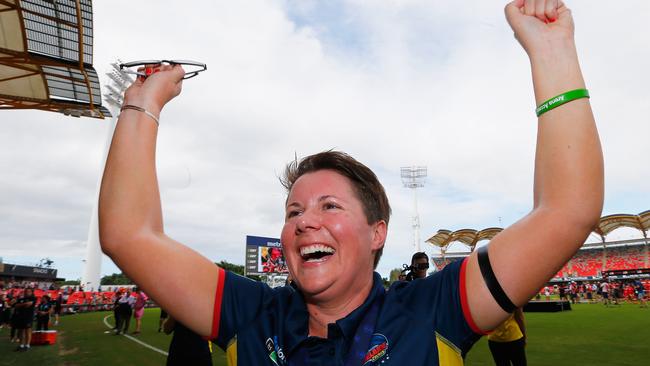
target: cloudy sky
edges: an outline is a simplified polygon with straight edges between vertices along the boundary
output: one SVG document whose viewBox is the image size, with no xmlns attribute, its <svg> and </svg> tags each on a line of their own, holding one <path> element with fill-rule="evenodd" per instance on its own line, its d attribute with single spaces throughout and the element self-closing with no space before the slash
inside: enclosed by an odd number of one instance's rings
<svg viewBox="0 0 650 366">
<path fill-rule="evenodd" d="M 400 166 L 423 165 L 428 167 L 426 186 L 418 192 L 422 242 L 440 229 L 482 228 L 508 225 L 527 213 L 532 204 L 532 178 L 536 122 L 529 64 L 503 16 L 504 1 L 469 0 L 462 3 L 436 0 L 347 0 L 137 1 L 94 1 L 95 67 L 102 75 L 117 57 L 125 61 L 162 58 L 191 59 L 208 63 L 208 71 L 185 83 L 183 93 L 163 110 L 159 132 L 158 159 L 166 232 L 215 261 L 223 260 L 243 264 L 245 235 L 277 237 L 282 227 L 284 194 L 277 177 L 291 159 L 332 148 L 346 151 L 372 168 L 386 187 L 393 209 L 388 240 L 379 271 L 384 274 L 408 261 L 413 250 L 411 224 L 413 193 L 401 186 Z M 91 214 L 96 197 L 109 122 L 34 111 L 2 111 L 0 124 L 0 254 L 5 262 L 33 263 L 46 256 L 53 259 L 61 277 L 80 278 Z M 650 208 L 650 175 L 647 164 L 650 129 L 650 2 L 639 0 L 611 3 L 575 0 L 567 2 L 575 17 L 578 49 L 602 139 L 606 166 L 606 200 L 603 214 L 640 212 Z M 120 271 L 104 256 L 102 274 Z M 637 237 L 641 234 L 622 230 L 611 237 Z"/>
</svg>

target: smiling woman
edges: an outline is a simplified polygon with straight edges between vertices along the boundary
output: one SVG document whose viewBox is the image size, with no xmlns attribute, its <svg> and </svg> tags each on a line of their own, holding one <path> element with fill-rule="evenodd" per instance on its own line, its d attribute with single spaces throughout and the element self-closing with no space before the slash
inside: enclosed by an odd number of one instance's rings
<svg viewBox="0 0 650 366">
<path fill-rule="evenodd" d="M 135 82 L 125 93 L 125 103 L 139 108 L 125 109 L 120 117 L 108 157 L 100 195 L 100 237 L 103 250 L 121 269 L 174 317 L 199 334 L 207 335 L 228 353 L 230 365 L 380 365 L 389 360 L 394 364 L 462 365 L 465 354 L 482 334 L 506 320 L 513 308 L 522 306 L 579 248 L 599 218 L 603 200 L 603 170 L 600 143 L 588 98 L 577 99 L 539 114 L 533 210 L 492 240 L 488 248 L 450 265 L 434 275 L 409 282 L 397 282 L 386 292 L 379 275 L 373 272 L 381 256 L 387 234 L 390 206 L 383 188 L 372 171 L 345 153 L 330 151 L 309 156 L 288 166 L 283 183 L 288 191 L 285 220 L 281 240 L 294 285 L 275 289 L 220 269 L 204 257 L 165 235 L 155 165 L 155 148 L 158 125 L 148 114 L 158 117 L 164 105 L 180 93 L 185 72 L 179 65 L 162 65 L 159 72 Z M 506 6 L 506 18 L 530 58 L 537 105 L 569 91 L 585 88 L 575 48 L 573 17 L 560 0 L 515 0 Z"/>
<path fill-rule="evenodd" d="M 309 334 L 326 337 L 328 324 L 336 322 L 342 313 L 349 313 L 361 305 L 372 288 L 372 272 L 379 260 L 386 237 L 390 211 L 389 203 L 383 188 L 372 171 L 349 156 L 340 152 L 325 152 L 305 158 L 298 164 L 289 165 L 283 181 L 288 193 L 285 223 L 281 237 L 293 279 L 306 297 L 315 301 L 307 301 L 307 308 L 310 314 Z M 321 309 L 320 303 L 328 303 L 327 311 Z"/>
</svg>

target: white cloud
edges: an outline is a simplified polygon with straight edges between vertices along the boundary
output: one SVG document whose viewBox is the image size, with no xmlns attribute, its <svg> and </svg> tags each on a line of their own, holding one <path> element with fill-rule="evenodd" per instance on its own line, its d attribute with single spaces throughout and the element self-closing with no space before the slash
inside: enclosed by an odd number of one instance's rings
<svg viewBox="0 0 650 366">
<path fill-rule="evenodd" d="M 95 66 L 101 74 L 115 57 L 125 60 L 160 58 L 194 59 L 208 63 L 208 71 L 185 83 L 183 94 L 167 106 L 162 115 L 157 155 L 167 233 L 216 261 L 223 259 L 242 264 L 245 235 L 278 236 L 282 225 L 284 193 L 276 178 L 295 152 L 300 156 L 332 148 L 347 151 L 378 173 L 394 206 L 389 239 L 380 270 L 385 273 L 410 259 L 412 195 L 399 181 L 399 166 L 428 165 L 428 185 L 418 193 L 423 241 L 440 229 L 481 228 L 511 223 L 528 211 L 532 200 L 532 174 L 536 124 L 528 61 L 505 22 L 502 1 L 469 1 L 460 6 L 447 1 L 339 1 L 327 7 L 323 1 L 249 1 L 231 2 L 196 1 L 183 5 L 169 1 L 143 1 L 132 11 L 125 13 L 125 2 L 95 1 Z M 0 128 L 0 254 L 40 256 L 45 248 L 80 256 L 93 203 L 105 137 L 106 122 L 87 119 L 72 119 L 50 113 L 4 111 Z M 648 170 L 643 168 L 650 128 L 648 28 L 649 5 L 639 0 L 603 7 L 583 0 L 568 2 L 575 15 L 578 45 L 605 151 L 607 182 L 606 214 L 616 212 L 637 213 L 649 208 Z"/>
</svg>

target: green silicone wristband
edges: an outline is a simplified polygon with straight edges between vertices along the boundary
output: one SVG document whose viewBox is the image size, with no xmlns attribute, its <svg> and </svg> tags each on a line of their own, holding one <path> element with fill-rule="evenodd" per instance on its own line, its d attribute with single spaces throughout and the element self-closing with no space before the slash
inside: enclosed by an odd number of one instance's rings
<svg viewBox="0 0 650 366">
<path fill-rule="evenodd" d="M 538 117 L 545 113 L 562 105 L 577 99 L 586 98 L 590 97 L 589 93 L 587 89 L 576 89 L 556 96 L 544 102 L 537 107 L 535 112 Z"/>
</svg>

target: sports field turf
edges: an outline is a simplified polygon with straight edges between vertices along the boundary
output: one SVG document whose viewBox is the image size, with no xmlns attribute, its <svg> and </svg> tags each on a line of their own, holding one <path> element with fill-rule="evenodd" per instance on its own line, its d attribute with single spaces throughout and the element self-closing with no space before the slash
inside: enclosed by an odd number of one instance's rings
<svg viewBox="0 0 650 366">
<path fill-rule="evenodd" d="M 577 304 L 572 311 L 561 313 L 526 313 L 529 338 L 527 350 L 529 365 L 568 365 L 572 366 L 591 365 L 650 365 L 650 309 L 641 309 L 635 305 L 625 305 L 609 308 L 596 304 Z M 104 365 L 111 366 L 142 365 L 165 365 L 165 356 L 143 346 L 125 337 L 105 333 L 108 329 L 102 320 L 112 312 L 99 312 L 62 317 L 59 327 L 59 342 L 51 346 L 36 346 L 27 352 L 12 352 L 16 345 L 8 342 L 8 329 L 0 330 L 0 365 L 37 365 L 60 366 Z M 143 319 L 143 333 L 137 336 L 138 339 L 156 348 L 166 351 L 171 337 L 157 332 L 159 309 L 148 309 Z M 482 339 L 471 350 L 466 360 L 466 366 L 493 365 L 486 340 Z M 214 366 L 226 366 L 224 354 L 215 346 Z M 107 320 L 112 323 L 112 317 Z"/>
</svg>

